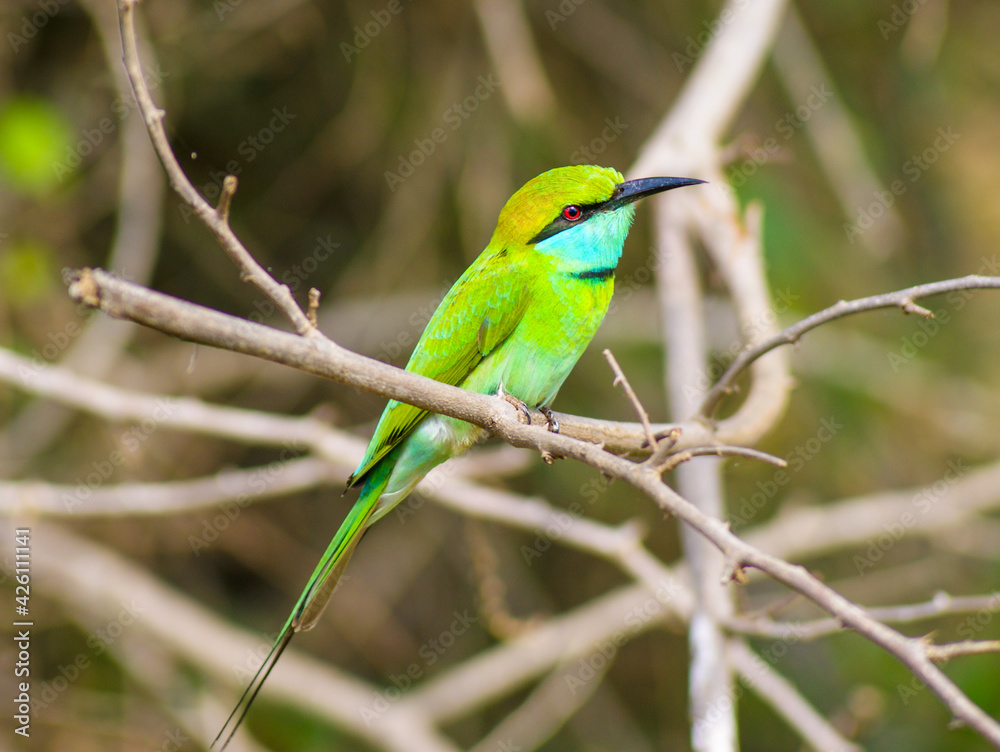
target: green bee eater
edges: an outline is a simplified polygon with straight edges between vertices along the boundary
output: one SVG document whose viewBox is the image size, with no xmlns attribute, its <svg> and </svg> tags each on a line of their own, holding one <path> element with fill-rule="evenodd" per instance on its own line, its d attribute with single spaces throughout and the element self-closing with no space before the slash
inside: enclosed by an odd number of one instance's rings
<svg viewBox="0 0 1000 752">
<path fill-rule="evenodd" d="M 448 292 L 429 321 L 405 369 L 477 393 L 507 395 L 546 414 L 554 431 L 558 428 L 547 409 L 605 316 L 612 295 L 614 272 L 634 215 L 634 201 L 656 193 L 703 182 L 697 179 L 665 177 L 627 181 L 614 169 L 591 166 L 570 166 L 549 170 L 526 183 L 502 208 L 491 242 Z M 293 634 L 313 628 L 321 616 L 356 545 L 368 527 L 402 501 L 433 467 L 459 454 L 485 435 L 483 428 L 393 400 L 385 408 L 361 462 L 348 481 L 348 488 L 361 484 L 361 494 L 322 557 L 265 660 L 216 739 L 226 746 Z"/>
</svg>

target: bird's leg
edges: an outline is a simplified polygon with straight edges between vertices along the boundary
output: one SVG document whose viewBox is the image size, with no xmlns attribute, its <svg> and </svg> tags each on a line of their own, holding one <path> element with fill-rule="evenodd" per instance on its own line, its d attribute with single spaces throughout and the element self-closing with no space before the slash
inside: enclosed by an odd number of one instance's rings
<svg viewBox="0 0 1000 752">
<path fill-rule="evenodd" d="M 560 430 L 560 426 L 558 421 L 550 408 L 541 405 L 538 409 L 545 417 L 550 431 L 558 434 Z"/>
<path fill-rule="evenodd" d="M 498 385 L 497 396 L 503 399 L 515 407 L 524 418 L 523 422 L 530 426 L 531 420 L 530 412 L 526 404 L 521 400 L 505 391 L 502 383 Z"/>
</svg>

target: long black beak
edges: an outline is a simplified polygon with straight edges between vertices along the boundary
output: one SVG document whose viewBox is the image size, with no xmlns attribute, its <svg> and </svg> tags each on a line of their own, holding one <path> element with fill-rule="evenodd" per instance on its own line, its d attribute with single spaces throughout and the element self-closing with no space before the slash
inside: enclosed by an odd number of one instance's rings
<svg viewBox="0 0 1000 752">
<path fill-rule="evenodd" d="M 707 181 L 690 178 L 668 177 L 655 177 L 627 181 L 618 185 L 615 189 L 611 197 L 602 208 L 606 209 L 614 209 L 639 200 L 648 196 L 676 188 L 704 183 Z"/>
</svg>

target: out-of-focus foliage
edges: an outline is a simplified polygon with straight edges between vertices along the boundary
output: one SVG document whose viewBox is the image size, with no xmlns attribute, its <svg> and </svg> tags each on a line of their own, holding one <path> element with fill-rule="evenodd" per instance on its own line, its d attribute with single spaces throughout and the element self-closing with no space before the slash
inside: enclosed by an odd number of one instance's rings
<svg viewBox="0 0 1000 752">
<path fill-rule="evenodd" d="M 401 365 L 442 293 L 486 243 L 502 203 L 525 179 L 556 165 L 593 161 L 625 170 L 677 94 L 711 33 L 719 2 L 526 0 L 524 9 L 544 79 L 507 78 L 490 55 L 474 4 L 454 1 L 144 0 L 146 74 L 177 154 L 196 186 L 213 201 L 227 172 L 239 176 L 231 224 L 252 251 L 303 303 L 310 286 L 323 290 L 323 328 L 345 346 Z M 830 304 L 926 281 L 1000 269 L 1000 44 L 1000 5 L 993 2 L 854 2 L 797 4 L 825 67 L 828 100 L 843 109 L 881 186 L 854 206 L 841 204 L 810 138 L 824 141 L 827 110 L 788 95 L 781 68 L 769 63 L 732 132 L 730 175 L 742 200 L 763 202 L 769 277 L 787 323 Z M 991 462 L 1000 447 L 1000 298 L 984 292 L 931 300 L 934 323 L 886 311 L 839 322 L 803 340 L 791 360 L 800 384 L 786 418 L 762 448 L 804 460 L 788 485 L 753 502 L 774 469 L 742 460 L 727 465 L 731 510 L 751 509 L 734 527 L 757 525 L 785 506 L 821 504 L 856 494 L 933 484 L 952 463 Z M 138 113 L 116 86 L 120 56 L 111 0 L 76 5 L 17 0 L 0 7 L 0 341 L 53 363 L 73 347 L 66 322 L 82 322 L 59 280 L 59 268 L 107 265 L 115 224 L 124 131 Z M 480 624 L 431 666 L 418 653 L 458 611 L 478 609 L 464 521 L 429 504 L 403 523 L 390 515 L 365 538 L 329 617 L 297 645 L 382 686 L 417 660 L 425 678 L 494 641 Z M 73 528 L 106 543 L 236 622 L 264 631 L 276 630 L 349 504 L 331 487 L 247 508 L 204 550 L 192 545 L 212 523 L 206 514 L 77 524 Z M 985 744 L 970 733 L 949 731 L 947 712 L 929 692 L 899 693 L 913 678 L 867 642 L 846 636 L 795 647 L 774 662 L 840 728 L 871 750 L 983 750 Z M 76 414 L 48 441 L 34 439 L 52 417 L 18 420 L 40 405 L 20 392 L 0 391 L 5 475 L 79 484 L 116 448 L 126 459 L 109 482 L 174 480 L 269 462 L 278 453 L 161 430 L 122 450 L 126 428 Z M 140 330 L 107 376 L 120 385 L 282 413 L 320 415 L 365 436 L 383 401 L 231 354 L 216 354 Z M 80 624 L 38 595 L 45 632 L 36 654 L 39 679 L 53 682 L 68 659 L 85 654 L 94 665 L 36 716 L 37 740 L 49 750 L 147 749 L 177 723 L 93 639 L 93 625 Z M 591 704 L 545 745 L 544 751 L 687 749 L 687 647 L 682 635 L 658 631 L 626 645 Z M 664 405 L 658 314 L 649 274 L 651 240 L 642 208 L 617 276 L 628 292 L 558 396 L 558 410 L 625 420 L 633 416 L 599 353 L 611 345 L 654 419 L 668 419 Z M 870 605 L 923 600 L 936 590 L 975 595 L 1000 588 L 997 520 L 990 516 L 979 533 L 905 538 L 860 572 L 850 550 L 807 562 L 845 595 Z M 267 302 L 243 283 L 204 228 L 169 194 L 152 287 L 233 313 L 284 325 Z M 519 552 L 534 536 L 487 525 L 514 615 L 552 613 L 581 603 L 625 579 L 611 567 L 557 545 L 530 563 Z M 262 702 L 248 722 L 274 750 L 364 748 L 287 709 Z M 587 514 L 610 524 L 637 517 L 648 525 L 650 547 L 669 562 L 678 555 L 677 527 L 629 489 L 613 485 L 587 506 Z M 528 472 L 498 482 L 565 506 L 580 499 L 595 473 L 578 465 L 530 463 Z M 740 706 L 744 750 L 778 752 L 801 748 L 768 707 L 749 696 Z M 956 660 L 953 673 L 989 713 L 1000 714 L 995 656 Z M 471 743 L 515 705 L 516 697 L 449 729 L 459 744 Z M 902 221 L 879 248 L 866 241 L 880 230 L 886 202 Z M 783 590 L 762 583 L 741 594 L 752 607 L 783 597 Z M 925 625 L 943 640 L 963 637 L 958 618 Z M 816 441 L 825 420 L 837 427 L 829 441 Z M 974 637 L 1000 637 L 992 619 Z M 716 341 L 730 341 L 724 314 Z M 816 616 L 804 605 L 784 614 Z"/>
<path fill-rule="evenodd" d="M 0 113 L 0 169 L 6 181 L 15 190 L 28 193 L 41 193 L 50 190 L 57 182 L 57 176 L 53 166 L 62 156 L 70 141 L 70 127 L 62 113 L 50 103 L 44 100 L 23 96 L 13 96 L 6 101 Z"/>
</svg>

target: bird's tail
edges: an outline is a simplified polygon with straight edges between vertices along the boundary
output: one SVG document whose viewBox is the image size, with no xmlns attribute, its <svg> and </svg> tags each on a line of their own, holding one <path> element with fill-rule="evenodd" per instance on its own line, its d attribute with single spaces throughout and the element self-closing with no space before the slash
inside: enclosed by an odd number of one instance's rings
<svg viewBox="0 0 1000 752">
<path fill-rule="evenodd" d="M 337 588 L 350 557 L 365 531 L 391 473 L 392 463 L 379 463 L 366 479 L 360 496 L 330 543 L 277 637 L 268 655 L 241 696 L 226 722 L 211 745 L 212 750 L 220 743 L 219 752 L 225 749 L 242 722 L 271 671 L 296 632 L 309 630 L 316 624 Z"/>
</svg>

